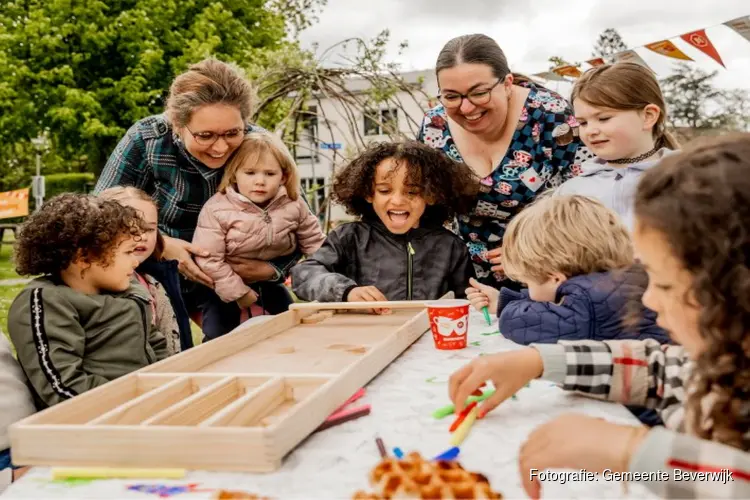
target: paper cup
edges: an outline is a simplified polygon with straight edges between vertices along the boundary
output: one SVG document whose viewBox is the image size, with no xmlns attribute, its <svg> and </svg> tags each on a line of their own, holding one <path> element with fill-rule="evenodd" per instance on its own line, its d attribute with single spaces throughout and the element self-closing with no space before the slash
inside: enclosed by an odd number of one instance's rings
<svg viewBox="0 0 750 500">
<path fill-rule="evenodd" d="M 467 346 L 467 338 L 469 322 L 469 310 L 470 304 L 468 300 L 445 300 L 432 302 L 428 306 L 428 315 L 431 329 L 436 348 L 442 350 L 449 350 L 462 349 Z"/>
</svg>

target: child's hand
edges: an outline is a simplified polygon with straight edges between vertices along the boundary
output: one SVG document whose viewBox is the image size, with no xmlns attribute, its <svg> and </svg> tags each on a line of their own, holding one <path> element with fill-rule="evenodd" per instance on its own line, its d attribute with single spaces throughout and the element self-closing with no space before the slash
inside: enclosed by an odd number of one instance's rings
<svg viewBox="0 0 750 500">
<path fill-rule="evenodd" d="M 491 271 L 497 273 L 503 273 L 502 256 L 502 246 L 488 251 L 486 256 L 490 264 L 494 264 L 491 266 Z"/>
<path fill-rule="evenodd" d="M 491 380 L 495 387 L 495 393 L 481 404 L 479 408 L 479 414 L 480 418 L 493 409 L 506 399 L 513 395 L 530 381 L 542 375 L 543 371 L 543 361 L 537 350 L 533 348 L 526 348 L 521 350 L 478 357 L 452 374 L 449 380 L 449 396 L 455 406 L 455 410 L 457 414 L 462 411 L 467 398 L 484 384 L 487 380 Z"/>
<path fill-rule="evenodd" d="M 591 472 L 600 472 L 607 469 L 617 472 L 625 472 L 633 454 L 640 444 L 648 431 L 646 427 L 636 427 L 611 423 L 602 419 L 578 414 L 565 414 L 537 427 L 521 447 L 519 455 L 519 470 L 523 486 L 527 494 L 533 499 L 540 499 L 541 485 L 538 479 L 531 479 L 530 469 L 541 471 L 549 468 L 584 469 Z"/>
<path fill-rule="evenodd" d="M 252 289 L 236 301 L 240 308 L 246 309 L 250 308 L 253 304 L 257 302 L 258 296 Z"/>
<path fill-rule="evenodd" d="M 372 302 L 389 301 L 380 290 L 373 286 L 365 286 L 363 287 L 354 287 L 349 293 L 347 297 L 347 302 Z M 390 309 L 373 309 L 369 311 L 374 314 L 390 314 Z"/>
<path fill-rule="evenodd" d="M 465 292 L 469 301 L 476 310 L 481 311 L 483 307 L 488 307 L 492 315 L 495 314 L 498 308 L 499 292 L 497 289 L 480 283 L 473 278 L 471 278 L 469 282 L 470 286 Z"/>
</svg>

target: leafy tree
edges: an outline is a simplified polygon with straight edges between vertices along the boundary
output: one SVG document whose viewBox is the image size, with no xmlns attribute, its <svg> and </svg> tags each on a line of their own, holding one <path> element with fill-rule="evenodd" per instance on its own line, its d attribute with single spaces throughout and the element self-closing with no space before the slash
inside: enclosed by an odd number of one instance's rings
<svg viewBox="0 0 750 500">
<path fill-rule="evenodd" d="M 716 88 L 713 83 L 714 78 L 718 75 L 718 70 L 708 73 L 695 66 L 685 63 L 677 63 L 673 73 L 661 81 L 661 86 L 667 102 L 669 115 L 669 121 L 672 126 L 696 129 L 746 129 L 748 125 L 748 116 L 747 112 L 750 105 L 747 91 L 735 89 L 725 90 Z"/>
<path fill-rule="evenodd" d="M 27 142 L 46 129 L 51 140 L 51 150 L 45 157 L 45 173 L 60 171 L 98 172 L 119 139 L 133 122 L 150 114 L 161 112 L 171 80 L 190 64 L 210 55 L 247 66 L 251 73 L 258 72 L 256 61 L 268 60 L 270 53 L 298 54 L 300 50 L 295 41 L 286 36 L 312 23 L 314 12 L 325 0 L 172 0 L 91 0 L 87 2 L 64 0 L 4 0 L 0 15 L 0 103 L 0 188 L 18 186 L 21 179 L 28 179 L 33 171 L 33 149 Z"/>
<path fill-rule="evenodd" d="M 592 53 L 592 57 L 601 57 L 607 59 L 618 53 L 628 49 L 628 47 L 617 30 L 610 28 L 603 31 L 599 36 L 596 42 Z"/>
</svg>

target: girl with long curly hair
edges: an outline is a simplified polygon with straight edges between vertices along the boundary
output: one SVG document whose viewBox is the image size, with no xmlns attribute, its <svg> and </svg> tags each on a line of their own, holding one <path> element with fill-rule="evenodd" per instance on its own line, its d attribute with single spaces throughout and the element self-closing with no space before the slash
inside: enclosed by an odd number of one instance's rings
<svg viewBox="0 0 750 500">
<path fill-rule="evenodd" d="M 134 272 L 139 263 L 136 252 L 148 227 L 137 211 L 118 202 L 85 195 L 63 194 L 49 200 L 22 225 L 15 249 L 16 269 L 19 275 L 39 276 L 29 282 L 14 300 L 8 313 L 8 330 L 20 364 L 28 380 L 37 408 L 42 409 L 56 404 L 167 357 L 167 341 L 152 320 L 149 295 L 134 279 Z"/>
<path fill-rule="evenodd" d="M 474 274 L 466 247 L 462 240 L 445 228 L 444 224 L 455 215 L 467 209 L 478 189 L 478 180 L 468 166 L 451 161 L 437 151 L 416 141 L 396 143 L 384 143 L 373 145 L 346 166 L 336 177 L 333 188 L 334 199 L 343 205 L 349 213 L 360 217 L 359 221 L 342 225 L 333 230 L 319 251 L 292 269 L 293 290 L 301 299 L 326 302 L 351 301 L 421 300 L 439 298 L 450 290 L 462 297 L 469 280 Z"/>
<path fill-rule="evenodd" d="M 619 476 L 626 480 L 641 480 L 653 491 L 667 498 L 750 498 L 750 335 L 750 151 L 750 134 L 738 134 L 695 145 L 683 152 L 663 159 L 660 165 L 643 173 L 636 196 L 634 246 L 649 275 L 649 284 L 642 303 L 657 313 L 657 321 L 679 345 L 660 345 L 655 341 L 561 342 L 555 345 L 532 345 L 524 350 L 478 358 L 451 375 L 450 395 L 460 412 L 468 395 L 490 379 L 498 389 L 479 411 L 481 417 L 534 378 L 539 377 L 559 383 L 562 389 L 581 392 L 591 397 L 652 408 L 660 413 L 667 428 L 620 425 L 581 415 L 563 415 L 536 429 L 521 448 L 518 459 L 523 485 L 532 498 L 539 498 L 541 486 L 533 472 L 551 468 L 584 468 L 590 472 L 646 474 Z"/>
</svg>

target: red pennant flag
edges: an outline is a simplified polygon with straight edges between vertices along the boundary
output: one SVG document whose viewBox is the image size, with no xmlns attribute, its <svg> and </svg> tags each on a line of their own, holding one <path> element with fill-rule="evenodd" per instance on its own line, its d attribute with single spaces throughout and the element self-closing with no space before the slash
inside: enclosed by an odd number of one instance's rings
<svg viewBox="0 0 750 500">
<path fill-rule="evenodd" d="M 596 67 L 604 65 L 606 63 L 604 59 L 600 57 L 586 61 L 586 62 L 593 67 Z"/>
<path fill-rule="evenodd" d="M 724 67 L 726 68 L 718 52 L 706 34 L 704 28 L 693 32 L 681 35 L 681 38 L 704 53 L 712 58 Z"/>
</svg>

